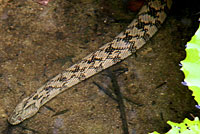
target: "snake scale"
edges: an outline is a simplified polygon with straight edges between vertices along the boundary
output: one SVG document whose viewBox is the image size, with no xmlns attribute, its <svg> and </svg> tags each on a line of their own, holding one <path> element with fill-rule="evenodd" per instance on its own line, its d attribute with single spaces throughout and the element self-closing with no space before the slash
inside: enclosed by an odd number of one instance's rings
<svg viewBox="0 0 200 134">
<path fill-rule="evenodd" d="M 126 29 L 113 39 L 114 40 L 100 47 L 97 51 L 90 54 L 84 58 L 78 63 L 65 70 L 50 80 L 30 96 L 25 98 L 18 104 L 8 120 L 12 125 L 16 125 L 29 118 L 36 114 L 41 106 L 42 106 L 56 96 L 67 89 L 86 79 L 111 66 L 119 62 L 134 53 L 146 43 L 158 30 L 158 29 L 164 21 L 171 6 L 172 0 L 147 0 L 146 2 L 140 10 L 138 14 L 134 20 L 130 23 Z"/>
</svg>

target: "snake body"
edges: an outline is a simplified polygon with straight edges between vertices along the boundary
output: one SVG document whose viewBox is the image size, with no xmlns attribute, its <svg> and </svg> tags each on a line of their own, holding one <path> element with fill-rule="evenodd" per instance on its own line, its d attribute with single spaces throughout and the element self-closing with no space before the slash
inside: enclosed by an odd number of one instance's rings
<svg viewBox="0 0 200 134">
<path fill-rule="evenodd" d="M 168 11 L 171 6 L 171 1 L 165 0 L 147 0 L 146 4 L 141 8 L 137 16 L 128 26 L 124 31 L 114 38 L 114 40 L 100 47 L 97 51 L 90 54 L 81 60 L 79 63 L 75 64 L 50 80 L 30 96 L 25 98 L 18 104 L 8 120 L 11 124 L 15 125 L 20 123 L 26 119 L 30 118 L 38 112 L 39 108 L 56 96 L 67 89 L 86 79 L 99 72 L 119 62 L 134 53 L 146 43 L 158 30 L 158 29 L 165 19 Z"/>
</svg>

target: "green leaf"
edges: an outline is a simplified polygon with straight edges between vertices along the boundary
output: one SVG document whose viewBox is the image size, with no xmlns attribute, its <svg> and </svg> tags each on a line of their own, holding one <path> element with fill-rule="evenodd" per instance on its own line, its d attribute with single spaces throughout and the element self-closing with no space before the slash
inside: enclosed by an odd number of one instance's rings
<svg viewBox="0 0 200 134">
<path fill-rule="evenodd" d="M 193 95 L 195 100 L 197 101 L 198 105 L 200 105 L 200 26 L 199 28 L 195 34 L 192 38 L 187 44 L 186 46 L 187 46 L 185 50 L 186 52 L 186 57 L 182 62 L 181 60 L 182 67 L 181 69 L 184 73 L 185 77 L 184 81 L 186 85 L 187 85 L 189 89 L 193 91 Z"/>
<path fill-rule="evenodd" d="M 173 128 L 170 129 L 172 130 L 170 130 L 165 134 L 200 134 L 200 122 L 198 117 L 195 117 L 194 121 L 192 121 L 186 118 L 182 123 L 174 123 L 170 121 L 166 122 Z M 161 134 L 157 132 L 152 132 L 154 133 L 149 133 L 152 134 Z"/>
</svg>

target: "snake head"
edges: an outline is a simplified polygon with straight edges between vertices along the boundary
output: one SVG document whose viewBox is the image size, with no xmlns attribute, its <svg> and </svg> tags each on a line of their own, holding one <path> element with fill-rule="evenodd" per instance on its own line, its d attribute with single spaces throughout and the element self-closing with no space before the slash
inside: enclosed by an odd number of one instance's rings
<svg viewBox="0 0 200 134">
<path fill-rule="evenodd" d="M 29 102 L 28 99 L 29 98 L 24 98 L 26 99 L 23 99 L 21 103 L 18 104 L 8 120 L 10 124 L 15 125 L 19 124 L 20 123 L 26 119 L 31 117 L 38 112 L 39 108 L 37 107 L 35 102 L 31 101 L 33 102 Z"/>
</svg>

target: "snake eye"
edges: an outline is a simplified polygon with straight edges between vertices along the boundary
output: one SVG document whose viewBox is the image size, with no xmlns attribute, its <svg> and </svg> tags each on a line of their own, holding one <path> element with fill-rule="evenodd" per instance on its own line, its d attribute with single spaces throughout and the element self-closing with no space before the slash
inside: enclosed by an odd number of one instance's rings
<svg viewBox="0 0 200 134">
<path fill-rule="evenodd" d="M 23 120 L 20 115 L 19 117 L 18 115 L 17 120 L 20 122 Z"/>
</svg>

